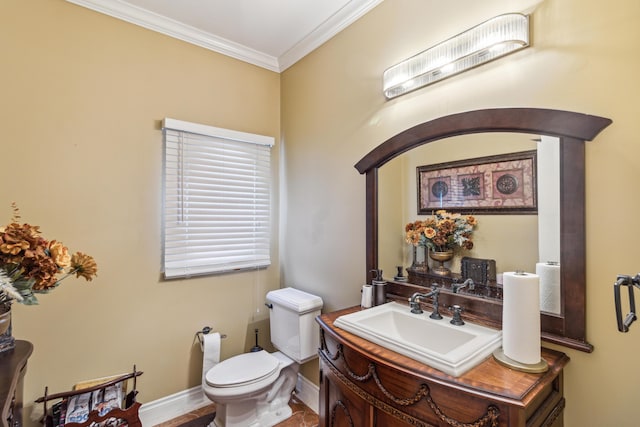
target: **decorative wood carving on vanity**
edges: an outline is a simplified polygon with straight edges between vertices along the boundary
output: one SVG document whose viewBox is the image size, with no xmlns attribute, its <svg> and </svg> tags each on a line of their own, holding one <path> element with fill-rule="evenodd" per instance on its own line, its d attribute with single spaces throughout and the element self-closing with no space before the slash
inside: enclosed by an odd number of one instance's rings
<svg viewBox="0 0 640 427">
<path fill-rule="evenodd" d="M 564 408 L 562 369 L 569 359 L 564 353 L 543 349 L 542 355 L 549 364 L 549 371 L 542 374 L 528 374 L 503 367 L 490 357 L 460 377 L 454 377 L 358 337 L 334 326 L 333 322 L 337 317 L 361 309 L 357 307 L 318 316 L 320 331 L 320 425 L 325 427 L 354 426 L 419 426 L 432 427 L 451 426 L 455 427 L 562 426 L 562 412 Z"/>
</svg>

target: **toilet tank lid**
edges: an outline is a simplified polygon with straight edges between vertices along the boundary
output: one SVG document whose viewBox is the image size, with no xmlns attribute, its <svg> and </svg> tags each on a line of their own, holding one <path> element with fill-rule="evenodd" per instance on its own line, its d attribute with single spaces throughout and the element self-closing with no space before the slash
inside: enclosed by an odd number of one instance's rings
<svg viewBox="0 0 640 427">
<path fill-rule="evenodd" d="M 269 302 L 282 306 L 288 309 L 302 314 L 322 308 L 323 302 L 321 297 L 290 287 L 280 289 L 268 292 L 266 297 Z"/>
</svg>

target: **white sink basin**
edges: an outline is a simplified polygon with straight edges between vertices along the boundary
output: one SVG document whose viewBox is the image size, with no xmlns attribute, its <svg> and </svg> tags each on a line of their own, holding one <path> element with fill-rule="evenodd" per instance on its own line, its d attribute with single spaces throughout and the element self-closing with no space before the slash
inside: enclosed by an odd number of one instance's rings
<svg viewBox="0 0 640 427">
<path fill-rule="evenodd" d="M 452 376 L 459 376 L 475 366 L 502 345 L 502 331 L 466 322 L 463 326 L 455 326 L 450 323 L 451 318 L 445 316 L 441 321 L 429 318 L 430 312 L 426 311 L 422 314 L 412 314 L 408 306 L 392 302 L 339 317 L 335 320 L 334 325 L 372 342 L 440 370 Z"/>
</svg>

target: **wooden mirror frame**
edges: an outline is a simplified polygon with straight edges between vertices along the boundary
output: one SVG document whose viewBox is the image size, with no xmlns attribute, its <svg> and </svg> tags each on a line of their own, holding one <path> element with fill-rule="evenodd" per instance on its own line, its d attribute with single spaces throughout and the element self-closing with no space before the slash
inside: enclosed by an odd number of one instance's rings
<svg viewBox="0 0 640 427">
<path fill-rule="evenodd" d="M 594 347 L 586 341 L 586 269 L 585 206 L 585 154 L 584 143 L 593 139 L 613 121 L 607 118 L 560 110 L 529 108 L 497 108 L 471 111 L 445 116 L 417 125 L 398 134 L 379 145 L 361 159 L 354 167 L 361 173 L 366 175 L 366 271 L 368 283 L 372 279 L 370 271 L 378 268 L 378 169 L 397 156 L 421 145 L 449 137 L 475 133 L 498 132 L 532 133 L 560 138 L 560 216 L 561 316 L 541 312 L 541 333 L 544 340 L 590 353 Z M 502 316 L 494 311 L 493 317 Z M 496 322 L 502 319 L 487 319 Z"/>
</svg>

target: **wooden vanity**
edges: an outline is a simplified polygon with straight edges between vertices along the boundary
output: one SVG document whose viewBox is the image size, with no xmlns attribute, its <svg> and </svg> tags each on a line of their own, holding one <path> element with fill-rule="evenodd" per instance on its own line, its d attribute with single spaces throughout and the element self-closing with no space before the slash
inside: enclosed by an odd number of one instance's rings
<svg viewBox="0 0 640 427">
<path fill-rule="evenodd" d="M 386 427 L 403 426 L 507 427 L 542 426 L 562 427 L 565 401 L 563 394 L 563 368 L 570 359 L 563 353 L 543 348 L 542 355 L 549 365 L 549 370 L 541 374 L 524 373 L 507 368 L 497 363 L 491 356 L 461 376 L 453 377 L 426 365 L 375 344 L 334 326 L 335 319 L 342 315 L 358 311 L 360 306 L 318 316 L 317 320 L 320 325 L 320 425 L 326 427 L 349 426 L 353 427 L 376 426 Z"/>
</svg>

